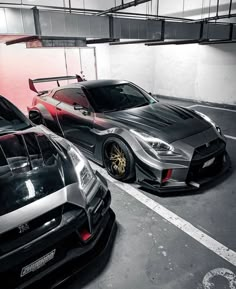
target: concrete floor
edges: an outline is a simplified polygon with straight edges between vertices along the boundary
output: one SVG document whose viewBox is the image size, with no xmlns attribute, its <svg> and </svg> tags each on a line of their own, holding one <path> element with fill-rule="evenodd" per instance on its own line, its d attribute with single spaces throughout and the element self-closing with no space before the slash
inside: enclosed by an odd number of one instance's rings
<svg viewBox="0 0 236 289">
<path fill-rule="evenodd" d="M 108 288 L 123 289 L 212 289 L 236 289 L 236 267 L 222 258 L 216 253 L 210 250 L 137 200 L 110 182 L 112 194 L 112 207 L 116 214 L 118 227 L 114 242 L 100 257 L 73 278 L 60 287 L 67 289 L 77 289 L 81 288 L 90 289 L 104 289 Z M 236 140 L 230 138 L 228 142 L 228 152 L 232 161 L 232 171 L 215 184 L 199 190 L 197 193 L 158 195 L 139 189 L 142 193 L 184 219 L 206 234 L 232 250 L 236 252 L 236 186 L 236 170 Z M 192 108 L 209 115 L 217 124 L 221 126 L 225 134 L 236 137 L 236 111 L 222 110 L 201 106 L 196 106 Z M 189 106 L 194 104 L 182 102 L 183 106 Z"/>
</svg>

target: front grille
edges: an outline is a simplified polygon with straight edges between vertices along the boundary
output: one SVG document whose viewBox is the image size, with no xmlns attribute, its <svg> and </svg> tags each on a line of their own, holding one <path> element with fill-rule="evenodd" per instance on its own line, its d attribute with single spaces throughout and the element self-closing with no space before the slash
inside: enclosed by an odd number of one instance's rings
<svg viewBox="0 0 236 289">
<path fill-rule="evenodd" d="M 43 271 L 47 268 L 63 259 L 66 255 L 68 251 L 70 249 L 78 247 L 79 243 L 78 235 L 74 232 L 72 233 L 62 240 L 48 247 L 44 250 L 40 252 L 41 253 L 30 258 L 19 266 L 17 266 L 13 268 L 9 271 L 2 273 L 0 273 L 0 277 L 1 279 L 4 283 L 4 288 L 7 289 L 11 289 L 16 287 L 21 283 L 25 282 L 25 281 L 33 276 L 38 274 Z M 47 254 L 53 250 L 56 250 L 55 257 L 44 266 L 34 272 L 32 272 L 23 277 L 20 277 L 22 268 L 26 266 L 39 259 Z"/>
<path fill-rule="evenodd" d="M 225 152 L 226 143 L 220 139 L 216 139 L 207 144 L 201 146 L 195 149 L 192 159 L 187 178 L 187 181 L 198 181 L 205 178 L 210 177 L 212 177 L 218 173 L 222 168 L 224 162 Z M 204 164 L 208 161 L 212 159 L 213 158 L 215 158 L 214 162 L 209 166 L 205 167 L 204 168 Z"/>
<path fill-rule="evenodd" d="M 225 150 L 225 147 L 226 145 L 224 141 L 220 139 L 216 139 L 212 141 L 199 147 L 195 149 L 192 160 L 195 164 L 198 162 L 200 162 L 201 163 L 206 161 L 215 155 Z"/>
<path fill-rule="evenodd" d="M 15 228 L 7 232 L 0 235 L 0 256 L 5 254 L 21 246 L 26 244 L 56 227 L 60 223 L 62 215 L 62 207 L 57 207 L 49 212 L 34 219 L 27 223 L 27 228 L 24 232 L 20 226 Z"/>
<path fill-rule="evenodd" d="M 19 249 L 14 252 L 12 251 L 10 255 L 5 255 L 1 261 L 0 277 L 4 282 L 4 289 L 15 288 L 18 284 L 23 282 L 61 260 L 62 260 L 71 249 L 81 247 L 83 246 L 77 231 L 84 227 L 87 221 L 87 216 L 84 209 L 78 207 L 72 204 L 65 204 L 62 208 L 63 213 L 62 216 L 61 223 L 58 228 L 52 229 L 49 233 L 44 235 L 40 240 L 35 243 L 30 243 L 30 249 Z M 55 255 L 53 259 L 34 272 L 31 272 L 23 277 L 20 277 L 22 268 L 38 260 L 54 250 L 55 250 Z"/>
</svg>

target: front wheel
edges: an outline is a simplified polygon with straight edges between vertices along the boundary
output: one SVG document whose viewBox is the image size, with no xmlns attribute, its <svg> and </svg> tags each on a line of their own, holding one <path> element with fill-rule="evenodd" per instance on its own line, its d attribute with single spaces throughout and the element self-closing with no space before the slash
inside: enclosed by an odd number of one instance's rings
<svg viewBox="0 0 236 289">
<path fill-rule="evenodd" d="M 135 177 L 135 163 L 133 155 L 131 151 L 127 145 L 121 140 L 116 138 L 110 138 L 105 142 L 104 147 L 104 165 L 108 173 L 114 178 L 121 181 L 130 181 L 134 179 Z"/>
</svg>

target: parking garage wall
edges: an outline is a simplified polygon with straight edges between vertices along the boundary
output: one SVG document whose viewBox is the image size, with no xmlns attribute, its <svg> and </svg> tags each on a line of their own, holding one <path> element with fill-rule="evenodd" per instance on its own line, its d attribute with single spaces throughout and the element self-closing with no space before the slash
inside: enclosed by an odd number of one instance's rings
<svg viewBox="0 0 236 289">
<path fill-rule="evenodd" d="M 204 101 L 236 105 L 236 84 L 235 80 L 236 70 L 236 44 L 226 44 L 202 46 L 196 44 L 186 45 L 175 45 L 146 47 L 142 44 L 138 45 L 127 45 L 112 47 L 110 48 L 111 70 L 111 75 L 120 78 L 126 77 L 157 94 L 187 99 L 192 99 L 196 101 Z M 211 16 L 215 16 L 217 0 L 188 1 L 180 0 L 159 0 L 159 6 L 158 10 L 160 15 L 195 18 L 197 19 Z M 229 0 L 220 0 L 219 15 L 228 13 Z M 137 12 L 145 12 L 149 9 L 147 3 L 136 7 Z M 236 13 L 236 1 L 233 0 L 232 9 L 232 13 Z M 152 11 L 155 12 L 157 1 L 153 1 L 152 7 Z M 138 74 L 141 70 L 143 77 Z M 122 62 L 116 60 L 122 58 Z M 135 8 L 129 8 L 130 11 Z"/>
<path fill-rule="evenodd" d="M 29 90 L 28 81 L 29 78 L 36 78 L 66 75 L 68 69 L 68 74 L 75 74 L 80 72 L 80 59 L 78 49 L 66 49 L 67 71 L 65 64 L 65 53 L 64 49 L 26 49 L 24 44 L 19 44 L 8 46 L 0 43 L 0 94 L 6 97 L 16 105 L 24 112 L 28 111 L 26 107 L 31 105 L 34 92 Z M 51 83 L 47 84 L 40 84 L 37 86 L 40 90 L 53 88 L 56 83 Z"/>
</svg>

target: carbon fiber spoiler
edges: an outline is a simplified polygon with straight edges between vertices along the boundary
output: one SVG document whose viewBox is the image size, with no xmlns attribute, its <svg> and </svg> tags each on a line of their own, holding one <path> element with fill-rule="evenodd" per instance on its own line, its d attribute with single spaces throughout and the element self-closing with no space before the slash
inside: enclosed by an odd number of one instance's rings
<svg viewBox="0 0 236 289">
<path fill-rule="evenodd" d="M 63 76 L 55 77 L 43 78 L 33 79 L 29 79 L 29 86 L 30 90 L 34 91 L 35 92 L 39 95 L 40 95 L 44 94 L 48 92 L 47 90 L 43 91 L 38 91 L 35 86 L 35 83 L 52 82 L 57 82 L 57 86 L 60 87 L 60 81 L 66 80 L 70 80 L 77 79 L 77 83 L 78 82 L 84 81 L 81 76 L 76 74 L 75 76 Z"/>
</svg>

